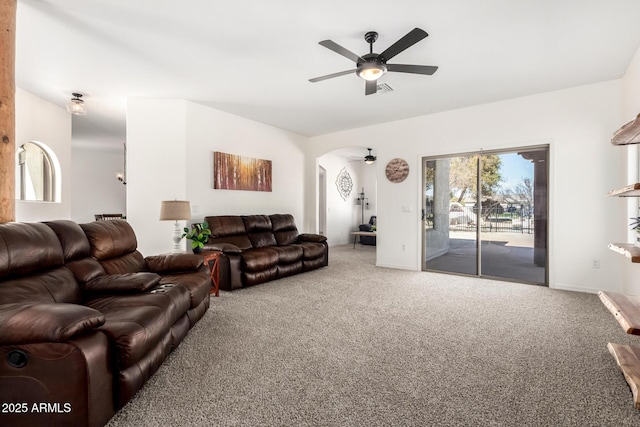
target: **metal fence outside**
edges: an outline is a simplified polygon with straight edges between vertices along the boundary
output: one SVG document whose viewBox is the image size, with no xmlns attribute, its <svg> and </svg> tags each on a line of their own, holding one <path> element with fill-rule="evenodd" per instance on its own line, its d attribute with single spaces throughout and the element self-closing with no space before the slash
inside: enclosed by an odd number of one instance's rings
<svg viewBox="0 0 640 427">
<path fill-rule="evenodd" d="M 483 207 L 481 217 L 478 221 L 477 214 L 477 208 L 458 205 L 454 208 L 452 207 L 449 214 L 449 222 L 450 230 L 455 231 L 475 231 L 479 223 L 482 232 L 509 232 L 527 234 L 532 234 L 534 225 L 533 216 L 533 208 L 530 206 L 510 206 L 506 208 L 499 206 L 494 206 L 487 208 Z"/>
</svg>

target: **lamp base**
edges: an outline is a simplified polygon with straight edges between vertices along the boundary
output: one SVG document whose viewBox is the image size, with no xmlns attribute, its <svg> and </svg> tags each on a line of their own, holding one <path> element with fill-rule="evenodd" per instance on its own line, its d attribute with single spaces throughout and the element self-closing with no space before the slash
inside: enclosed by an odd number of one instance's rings
<svg viewBox="0 0 640 427">
<path fill-rule="evenodd" d="M 173 237 L 173 247 L 171 253 L 183 253 L 184 251 L 181 240 L 181 232 L 179 223 L 176 219 Z"/>
</svg>

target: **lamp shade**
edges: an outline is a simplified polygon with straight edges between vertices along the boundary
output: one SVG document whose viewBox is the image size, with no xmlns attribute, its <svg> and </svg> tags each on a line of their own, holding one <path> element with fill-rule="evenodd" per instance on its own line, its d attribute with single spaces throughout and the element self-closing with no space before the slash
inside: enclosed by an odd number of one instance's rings
<svg viewBox="0 0 640 427">
<path fill-rule="evenodd" d="M 172 201 L 162 201 L 161 204 L 160 216 L 159 220 L 190 220 L 191 216 L 190 201 L 182 201 L 174 200 Z"/>
</svg>

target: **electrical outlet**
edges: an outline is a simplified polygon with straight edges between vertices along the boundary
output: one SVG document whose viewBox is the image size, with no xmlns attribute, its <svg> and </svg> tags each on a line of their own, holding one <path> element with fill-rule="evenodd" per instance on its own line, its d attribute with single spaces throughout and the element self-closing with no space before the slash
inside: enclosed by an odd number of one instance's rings
<svg viewBox="0 0 640 427">
<path fill-rule="evenodd" d="M 401 249 L 404 253 L 406 250 L 406 245 L 404 244 L 401 245 Z"/>
<path fill-rule="evenodd" d="M 600 267 L 600 260 L 598 259 L 593 259 L 592 262 L 592 268 L 597 269 L 601 268 Z"/>
</svg>

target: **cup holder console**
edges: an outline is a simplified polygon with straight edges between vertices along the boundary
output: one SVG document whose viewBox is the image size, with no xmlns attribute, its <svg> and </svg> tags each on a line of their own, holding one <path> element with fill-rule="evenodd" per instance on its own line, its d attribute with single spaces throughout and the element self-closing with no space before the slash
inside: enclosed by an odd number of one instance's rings
<svg viewBox="0 0 640 427">
<path fill-rule="evenodd" d="M 28 356 L 24 351 L 20 350 L 11 350 L 7 355 L 7 362 L 11 367 L 16 368 L 22 368 L 27 365 L 28 361 Z"/>
</svg>

